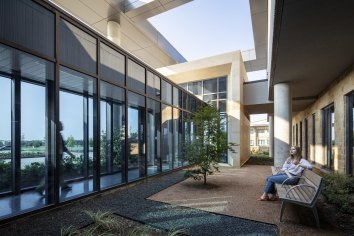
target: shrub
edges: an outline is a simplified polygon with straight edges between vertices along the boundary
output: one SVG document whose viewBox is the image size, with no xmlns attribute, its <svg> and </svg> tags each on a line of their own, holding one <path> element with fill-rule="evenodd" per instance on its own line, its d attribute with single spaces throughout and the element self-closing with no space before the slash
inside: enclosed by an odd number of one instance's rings
<svg viewBox="0 0 354 236">
<path fill-rule="evenodd" d="M 338 207 L 341 212 L 350 214 L 354 214 L 354 177 L 336 173 L 324 174 L 324 184 L 323 193 L 327 198 L 328 202 Z"/>
</svg>

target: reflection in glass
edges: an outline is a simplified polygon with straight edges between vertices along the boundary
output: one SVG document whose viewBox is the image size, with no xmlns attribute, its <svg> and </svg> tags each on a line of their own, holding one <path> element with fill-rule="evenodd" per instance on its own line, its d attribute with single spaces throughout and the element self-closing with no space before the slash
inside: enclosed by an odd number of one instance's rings
<svg viewBox="0 0 354 236">
<path fill-rule="evenodd" d="M 125 103 L 124 90 L 120 88 L 104 82 L 101 82 L 101 100 L 100 104 L 101 110 L 100 115 L 101 113 L 100 154 L 101 178 L 100 184 L 102 188 L 110 187 L 125 182 L 124 178 L 125 146 Z"/>
<path fill-rule="evenodd" d="M 161 80 L 161 94 L 162 92 L 161 96 L 161 100 L 170 104 L 172 104 L 172 85 L 164 80 Z"/>
<path fill-rule="evenodd" d="M 182 156 L 181 158 L 182 152 L 182 145 L 182 119 L 181 112 L 179 109 L 173 108 L 173 132 L 174 140 L 173 138 L 174 146 L 174 153 L 173 164 L 173 168 L 181 167 L 182 165 Z"/>
<path fill-rule="evenodd" d="M 48 163 L 50 163 L 54 154 L 53 146 L 48 145 L 49 140 L 55 142 L 48 134 L 51 128 L 46 121 L 51 121 L 51 117 L 48 116 L 52 108 L 45 102 L 48 96 L 53 93 L 53 64 L 46 61 L 22 52 L 0 44 L 0 71 L 8 73 L 8 77 L 4 77 L 0 76 L 0 108 L 1 112 L 0 125 L 0 213 L 0 219 L 8 217 L 26 210 L 34 209 L 42 207 L 53 202 L 53 194 L 52 176 L 46 175 Z M 39 192 L 34 191 L 39 185 L 43 186 L 43 191 Z"/>
<path fill-rule="evenodd" d="M 173 87 L 173 105 L 178 107 L 182 107 L 180 106 L 181 104 L 181 92 L 177 87 Z"/>
<path fill-rule="evenodd" d="M 217 79 L 211 79 L 203 81 L 203 93 L 206 94 L 213 93 L 217 93 Z"/>
<path fill-rule="evenodd" d="M 1 111 L 0 128 L 0 157 L 1 155 L 0 164 L 1 169 L 0 174 L 0 194 L 6 192 L 10 191 L 12 180 L 11 168 L 12 164 L 11 156 L 11 146 L 12 142 L 11 137 L 11 80 L 7 78 L 0 76 L 0 107 Z M 4 207 L 0 205 L 1 208 Z M 1 219 L 1 213 L 0 216 Z"/>
<path fill-rule="evenodd" d="M 147 73 L 147 89 L 146 93 L 152 97 L 157 98 L 155 99 L 160 99 L 160 78 L 154 74 L 149 71 Z"/>
<path fill-rule="evenodd" d="M 100 45 L 100 70 L 101 74 L 104 78 L 105 79 L 113 83 L 124 86 L 125 74 L 125 58 L 123 55 L 111 48 L 102 43 Z"/>
<path fill-rule="evenodd" d="M 35 187 L 44 176 L 46 171 L 45 164 L 45 91 L 45 87 L 23 82 L 21 82 L 21 188 Z M 37 173 L 34 176 L 33 173 Z"/>
<path fill-rule="evenodd" d="M 147 174 L 150 175 L 156 174 L 161 172 L 161 165 L 160 142 L 160 138 L 161 134 L 160 129 L 161 118 L 160 103 L 154 100 L 148 99 L 147 102 L 147 124 L 146 128 L 147 136 Z"/>
<path fill-rule="evenodd" d="M 128 71 L 127 86 L 142 93 L 145 93 L 145 69 L 141 66 L 133 61 L 129 60 L 128 61 Z"/>
<path fill-rule="evenodd" d="M 172 170 L 173 166 L 172 157 L 173 156 L 172 147 L 172 137 L 173 133 L 172 126 L 172 107 L 162 104 L 162 171 Z"/>
<path fill-rule="evenodd" d="M 128 95 L 128 181 L 131 181 L 140 178 L 144 177 L 146 175 L 145 168 L 145 105 L 145 98 L 142 96 L 135 93 L 129 92 Z"/>
<path fill-rule="evenodd" d="M 94 78 L 88 76 L 63 67 L 60 70 L 60 120 L 63 126 L 61 133 L 63 137 L 64 151 L 61 158 L 60 178 L 61 190 L 60 195 L 62 200 L 93 191 L 93 180 L 92 176 L 93 170 L 93 151 L 92 147 L 93 137 L 93 124 L 92 120 L 93 112 L 93 99 L 95 98 L 96 82 Z M 65 147 L 70 151 L 65 153 Z"/>
</svg>

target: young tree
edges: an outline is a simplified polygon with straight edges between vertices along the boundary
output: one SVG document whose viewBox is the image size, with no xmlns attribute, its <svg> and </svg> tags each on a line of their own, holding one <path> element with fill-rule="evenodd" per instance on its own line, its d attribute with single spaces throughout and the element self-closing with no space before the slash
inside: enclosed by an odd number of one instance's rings
<svg viewBox="0 0 354 236">
<path fill-rule="evenodd" d="M 211 106 L 204 106 L 195 113 L 191 120 L 193 123 L 196 129 L 192 136 L 190 141 L 185 141 L 183 145 L 184 157 L 188 161 L 192 168 L 186 171 L 186 176 L 194 178 L 195 180 L 199 180 L 203 179 L 205 185 L 207 181 L 207 175 L 212 175 L 215 171 L 219 171 L 218 165 L 221 155 L 229 150 L 233 151 L 232 146 L 236 145 L 227 142 L 227 133 L 222 130 L 221 118 L 217 110 Z"/>
</svg>

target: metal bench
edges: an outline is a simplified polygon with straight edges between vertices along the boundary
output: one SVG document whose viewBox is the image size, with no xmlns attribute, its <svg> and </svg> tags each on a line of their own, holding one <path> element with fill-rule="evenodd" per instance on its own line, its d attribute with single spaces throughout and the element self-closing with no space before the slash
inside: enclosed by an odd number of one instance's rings
<svg viewBox="0 0 354 236">
<path fill-rule="evenodd" d="M 276 187 L 279 198 L 282 202 L 281 206 L 280 221 L 282 223 L 282 218 L 286 203 L 291 203 L 311 208 L 313 213 L 315 217 L 317 227 L 320 228 L 318 213 L 317 214 L 316 204 L 321 192 L 322 187 L 323 183 L 322 177 L 310 170 L 305 169 L 301 177 L 291 176 L 290 174 L 289 178 L 299 178 L 299 181 L 297 185 L 286 185 L 286 180 L 281 184 L 276 184 Z M 272 173 L 274 174 L 278 173 L 280 168 L 276 167 L 272 167 Z"/>
</svg>

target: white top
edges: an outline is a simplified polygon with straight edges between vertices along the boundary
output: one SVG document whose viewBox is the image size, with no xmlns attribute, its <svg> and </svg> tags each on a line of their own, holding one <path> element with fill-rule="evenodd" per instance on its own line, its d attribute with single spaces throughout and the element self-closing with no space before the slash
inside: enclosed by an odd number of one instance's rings
<svg viewBox="0 0 354 236">
<path fill-rule="evenodd" d="M 287 160 L 283 165 L 282 170 L 287 170 L 293 175 L 297 176 L 301 176 L 302 173 L 305 168 L 310 169 L 310 171 L 313 167 L 313 165 L 309 162 L 306 160 L 302 158 L 299 163 L 300 164 L 296 165 L 292 162 L 294 161 L 292 159 L 290 163 L 287 163 Z"/>
</svg>

